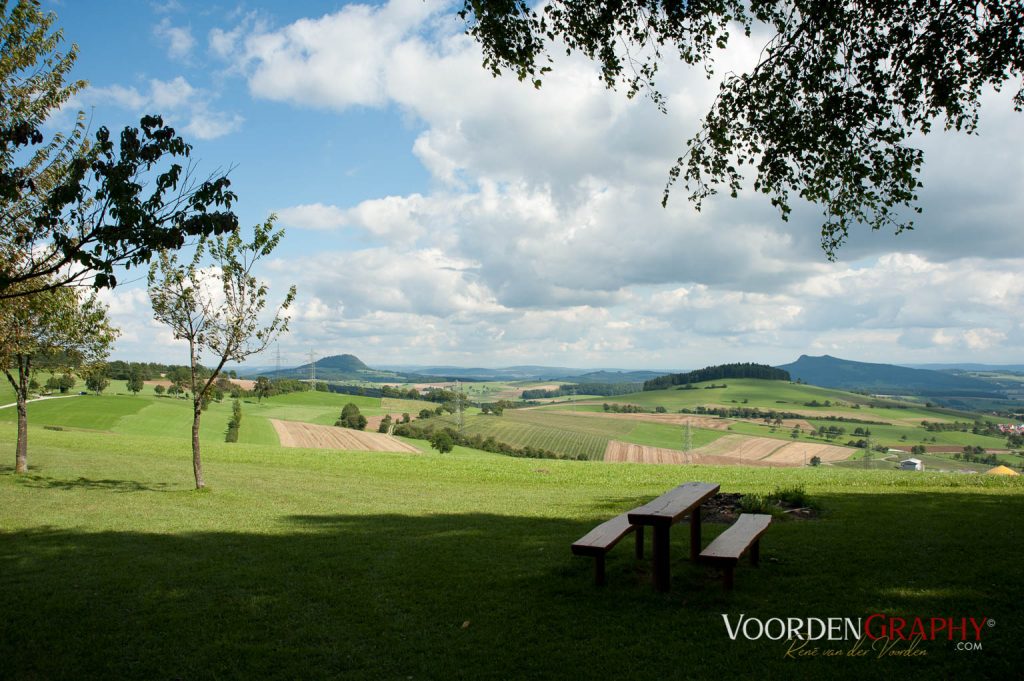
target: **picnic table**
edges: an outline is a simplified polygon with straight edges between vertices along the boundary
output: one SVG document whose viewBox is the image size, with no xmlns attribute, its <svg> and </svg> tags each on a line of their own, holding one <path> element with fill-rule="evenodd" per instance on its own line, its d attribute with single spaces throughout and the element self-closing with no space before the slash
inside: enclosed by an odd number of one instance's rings
<svg viewBox="0 0 1024 681">
<path fill-rule="evenodd" d="M 670 532 L 672 526 L 688 515 L 690 519 L 690 541 L 691 559 L 697 562 L 701 549 L 701 504 L 719 492 L 720 485 L 712 483 L 691 482 L 680 485 L 642 506 L 627 513 L 629 524 L 640 526 L 649 526 L 653 527 L 652 548 L 652 569 L 655 589 L 668 592 L 670 583 Z"/>
</svg>

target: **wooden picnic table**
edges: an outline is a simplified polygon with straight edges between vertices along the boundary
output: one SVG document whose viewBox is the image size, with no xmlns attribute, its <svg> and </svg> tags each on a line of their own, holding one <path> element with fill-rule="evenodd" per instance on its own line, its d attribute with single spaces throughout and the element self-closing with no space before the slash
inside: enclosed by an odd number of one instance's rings
<svg viewBox="0 0 1024 681">
<path fill-rule="evenodd" d="M 688 515 L 690 519 L 690 537 L 691 559 L 696 561 L 701 551 L 701 503 L 718 493 L 720 485 L 712 483 L 691 482 L 680 485 L 642 506 L 628 512 L 629 524 L 653 527 L 652 548 L 652 565 L 655 589 L 668 592 L 670 584 L 670 531 L 672 526 Z"/>
</svg>

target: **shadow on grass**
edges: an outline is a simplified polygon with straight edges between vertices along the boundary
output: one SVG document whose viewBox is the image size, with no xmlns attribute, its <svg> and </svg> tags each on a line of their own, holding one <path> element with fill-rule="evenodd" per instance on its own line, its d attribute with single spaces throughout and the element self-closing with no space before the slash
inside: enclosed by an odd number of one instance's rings
<svg viewBox="0 0 1024 681">
<path fill-rule="evenodd" d="M 682 526 L 673 531 L 673 592 L 665 596 L 651 591 L 645 565 L 633 561 L 630 541 L 615 549 L 609 559 L 609 586 L 593 588 L 590 560 L 571 556 L 568 545 L 592 527 L 592 522 L 482 514 L 338 514 L 286 516 L 262 531 L 205 531 L 170 534 L 52 529 L 0 533 L 0 607 L 4 624 L 0 653 L 6 678 L 606 678 L 613 673 L 633 678 L 718 676 L 855 677 L 881 673 L 938 678 L 1010 675 L 1020 661 L 1016 601 L 1003 587 L 1014 585 L 1022 556 L 1014 519 L 1024 513 L 1022 496 L 947 493 L 822 496 L 822 503 L 836 511 L 830 520 L 814 523 L 776 523 L 763 538 L 761 569 L 740 565 L 733 594 L 724 593 L 714 572 L 685 560 L 688 534 Z M 908 616 L 988 616 L 1006 623 L 986 640 L 985 651 L 970 657 L 930 643 L 930 656 L 918 659 L 785 661 L 783 642 L 728 640 L 721 615 L 860 617 L 879 611 Z M 722 529 L 707 527 L 705 542 Z"/>
<path fill-rule="evenodd" d="M 157 492 L 170 491 L 177 491 L 181 486 L 164 483 L 142 483 L 131 480 L 104 479 L 96 480 L 80 477 L 76 479 L 58 479 L 39 475 L 27 474 L 16 478 L 19 484 L 27 487 L 68 490 L 80 489 L 93 490 L 101 490 L 121 493 L 149 491 Z"/>
</svg>

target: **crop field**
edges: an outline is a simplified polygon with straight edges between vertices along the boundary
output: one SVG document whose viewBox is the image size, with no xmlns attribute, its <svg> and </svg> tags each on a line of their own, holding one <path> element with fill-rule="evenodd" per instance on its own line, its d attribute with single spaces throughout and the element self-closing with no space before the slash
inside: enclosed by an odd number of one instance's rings
<svg viewBox="0 0 1024 681">
<path fill-rule="evenodd" d="M 299 422 L 270 419 L 282 446 L 287 447 L 326 449 L 352 451 L 413 452 L 420 452 L 419 448 L 388 435 L 374 432 L 367 432 L 331 426 L 322 426 Z"/>
<path fill-rule="evenodd" d="M 634 419 L 610 419 L 590 413 L 577 413 L 536 409 L 505 410 L 504 416 L 466 416 L 464 423 L 464 432 L 470 435 L 478 434 L 519 447 L 535 447 L 573 458 L 603 459 L 609 441 L 613 439 L 643 445 L 683 448 L 683 430 L 679 426 Z M 694 447 L 709 443 L 725 433 L 695 428 L 691 432 L 691 440 Z M 452 427 L 456 424 L 453 416 L 427 420 L 428 425 Z"/>
<path fill-rule="evenodd" d="M 1024 515 L 1024 484 L 1020 479 L 830 468 L 685 467 L 518 459 L 457 448 L 451 454 L 370 452 L 325 457 L 323 451 L 254 444 L 243 447 L 212 441 L 203 446 L 208 490 L 193 491 L 187 438 L 51 431 L 30 425 L 30 472 L 15 477 L 8 462 L 0 466 L 0 611 L 5 621 L 0 653 L 4 678 L 507 678 L 604 677 L 614 669 L 638 678 L 675 678 L 681 670 L 709 669 L 729 678 L 1016 678 L 1022 627 L 1011 591 L 1022 556 L 1020 530 L 1010 519 Z M 688 561 L 688 532 L 672 532 L 672 591 L 662 595 L 651 590 L 649 562 L 636 560 L 629 545 L 609 553 L 607 587 L 593 588 L 591 560 L 571 556 L 568 545 L 603 520 L 636 506 L 685 480 L 715 481 L 724 492 L 761 493 L 800 484 L 823 511 L 819 521 L 775 521 L 761 542 L 761 568 L 739 567 L 734 592 L 725 594 L 716 571 Z M 860 617 L 877 611 L 901 617 L 982 614 L 998 623 L 983 632 L 984 651 L 960 653 L 946 639 L 922 642 L 923 656 L 784 660 L 786 641 L 729 640 L 721 615 Z M 13 450 L 14 426 L 0 421 L 0 451 Z M 705 523 L 705 542 L 725 526 Z M 879 518 L 902 518 L 908 530 Z"/>
<path fill-rule="evenodd" d="M 951 421 L 955 418 L 949 414 L 908 403 L 902 408 L 885 406 L 893 403 L 853 393 L 782 381 L 769 381 L 749 379 L 723 379 L 702 384 L 692 390 L 669 389 L 654 391 L 647 391 L 611 397 L 603 397 L 580 406 L 592 410 L 601 410 L 602 403 L 617 404 L 631 404 L 651 408 L 662 406 L 671 411 L 699 406 L 742 407 L 792 412 L 810 417 L 827 415 L 885 421 L 906 425 L 919 423 L 923 419 L 934 421 Z M 725 388 L 708 389 L 700 386 L 726 384 Z M 821 406 L 806 406 L 815 400 Z"/>
</svg>

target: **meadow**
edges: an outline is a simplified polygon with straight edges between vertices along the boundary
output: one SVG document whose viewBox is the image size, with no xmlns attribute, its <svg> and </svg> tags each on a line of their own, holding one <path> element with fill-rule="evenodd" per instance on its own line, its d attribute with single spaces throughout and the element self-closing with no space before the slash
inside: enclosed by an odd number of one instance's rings
<svg viewBox="0 0 1024 681">
<path fill-rule="evenodd" d="M 10 462 L 0 467 L 0 610 L 5 614 L 0 650 L 4 678 L 467 678 L 606 678 L 611 673 L 632 678 L 779 677 L 1012 678 L 1021 661 L 1015 573 L 1024 554 L 1017 517 L 1024 513 L 1024 485 L 1018 479 L 818 468 L 766 469 L 658 466 L 509 458 L 460 448 L 448 455 L 333 452 L 207 441 L 204 446 L 208 491 L 193 491 L 187 439 L 88 431 L 54 431 L 31 425 L 30 473 L 15 477 Z M 652 591 L 647 562 L 634 560 L 628 541 L 610 554 L 608 587 L 593 587 L 590 561 L 570 555 L 569 544 L 596 524 L 689 479 L 719 482 L 723 492 L 766 493 L 780 486 L 802 485 L 822 511 L 820 520 L 775 522 L 763 540 L 761 568 L 740 565 L 733 593 L 725 593 L 714 571 L 688 562 L 686 531 L 673 532 L 673 582 L 668 595 Z M 786 642 L 728 640 L 721 615 L 863 617 L 877 612 L 901 616 L 986 616 L 998 624 L 983 632 L 983 651 L 961 652 L 946 640 L 922 643 L 923 657 L 785 659 Z M 14 425 L 0 422 L 0 447 L 12 454 Z M 707 523 L 705 542 L 725 526 Z"/>
</svg>

